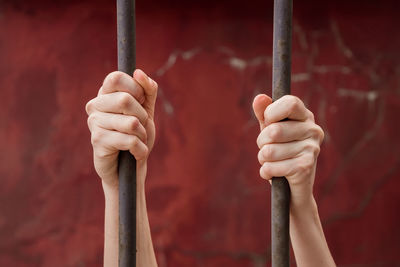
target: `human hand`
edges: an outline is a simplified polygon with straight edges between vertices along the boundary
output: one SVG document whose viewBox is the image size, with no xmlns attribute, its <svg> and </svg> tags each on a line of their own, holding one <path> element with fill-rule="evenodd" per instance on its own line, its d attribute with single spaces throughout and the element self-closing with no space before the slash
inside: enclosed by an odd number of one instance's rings
<svg viewBox="0 0 400 267">
<path fill-rule="evenodd" d="M 292 205 L 301 205 L 313 199 L 313 188 L 317 159 L 324 136 L 323 130 L 315 122 L 313 113 L 307 109 L 302 101 L 297 97 L 290 95 L 286 95 L 272 103 L 271 98 L 262 94 L 255 97 L 253 104 L 253 110 L 259 122 L 261 131 L 257 139 L 257 144 L 259 148 L 258 159 L 261 165 L 260 172 L 261 177 L 269 181 L 273 177 L 286 177 L 289 183 L 291 191 L 291 201 Z"/>
<path fill-rule="evenodd" d="M 120 150 L 127 150 L 137 159 L 137 169 L 138 173 L 145 173 L 146 164 L 147 158 L 154 144 L 155 135 L 154 112 L 158 86 L 157 83 L 150 78 L 142 71 L 138 69 L 134 72 L 133 77 L 122 72 L 113 72 L 107 75 L 99 91 L 97 96 L 86 104 L 86 111 L 88 115 L 88 126 L 91 133 L 91 142 L 93 147 L 94 163 L 95 169 L 104 184 L 114 186 L 118 185 L 118 156 Z"/>
</svg>

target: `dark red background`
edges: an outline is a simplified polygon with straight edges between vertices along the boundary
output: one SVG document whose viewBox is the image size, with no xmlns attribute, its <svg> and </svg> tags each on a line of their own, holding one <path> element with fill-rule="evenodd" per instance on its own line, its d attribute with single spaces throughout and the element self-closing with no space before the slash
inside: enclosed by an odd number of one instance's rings
<svg viewBox="0 0 400 267">
<path fill-rule="evenodd" d="M 147 193 L 150 220 L 159 266 L 249 266 L 256 267 L 270 264 L 269 186 L 258 177 L 257 147 L 255 143 L 258 127 L 251 110 L 252 99 L 257 93 L 270 92 L 272 40 L 272 1 L 140 1 L 137 5 L 137 42 L 138 64 L 160 84 L 156 121 L 158 138 L 150 160 Z M 85 103 L 94 96 L 106 74 L 116 69 L 115 1 L 4 1 L 0 3 L 0 150 L 0 266 L 100 266 L 102 262 L 104 202 L 100 183 L 93 169 L 89 132 L 86 125 Z M 399 192 L 400 180 L 400 129 L 398 117 L 400 113 L 400 20 L 398 1 L 305 1 L 295 1 L 293 48 L 293 94 L 300 96 L 315 114 L 326 135 L 319 161 L 315 192 L 328 242 L 339 266 L 400 266 Z"/>
</svg>

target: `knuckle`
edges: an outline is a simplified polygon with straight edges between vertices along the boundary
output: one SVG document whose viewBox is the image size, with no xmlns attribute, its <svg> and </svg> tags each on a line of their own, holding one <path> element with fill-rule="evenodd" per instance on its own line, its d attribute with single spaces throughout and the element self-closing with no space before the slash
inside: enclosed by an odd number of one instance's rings
<svg viewBox="0 0 400 267">
<path fill-rule="evenodd" d="M 93 99 L 89 101 L 88 101 L 86 105 L 85 106 L 86 113 L 89 115 L 92 111 L 94 107 L 93 108 L 94 102 L 93 104 Z"/>
<path fill-rule="evenodd" d="M 95 113 L 93 113 L 89 115 L 87 121 L 87 125 L 88 123 L 89 128 L 93 125 L 94 125 L 97 118 L 96 119 L 97 115 L 96 117 Z"/>
<path fill-rule="evenodd" d="M 312 113 L 309 109 L 308 112 L 307 111 L 309 119 L 313 122 L 315 122 L 315 117 L 313 113 L 313 111 Z"/>
<path fill-rule="evenodd" d="M 266 164 L 263 164 L 260 168 L 259 173 L 262 178 L 266 179 L 268 176 L 267 171 Z"/>
<path fill-rule="evenodd" d="M 276 141 L 279 137 L 281 134 L 281 128 L 279 124 L 277 123 L 275 123 L 270 125 L 266 128 L 270 128 L 268 130 L 268 134 L 271 140 L 272 141 Z"/>
<path fill-rule="evenodd" d="M 312 124 L 308 129 L 309 132 L 311 137 L 318 137 L 320 133 L 319 132 L 318 126 L 317 128 L 315 124 Z"/>
<path fill-rule="evenodd" d="M 135 117 L 130 117 L 129 120 L 128 124 L 128 128 L 133 131 L 137 129 L 139 125 L 139 120 Z"/>
<path fill-rule="evenodd" d="M 272 146 L 270 145 L 265 145 L 262 150 L 263 155 L 265 159 L 270 160 L 274 158 L 274 154 L 275 152 Z"/>
<path fill-rule="evenodd" d="M 262 141 L 263 137 L 262 139 L 262 133 L 260 133 L 257 138 L 256 142 L 258 147 L 259 147 L 260 150 L 262 146 Z"/>
<path fill-rule="evenodd" d="M 260 176 L 265 179 L 268 179 L 272 177 L 273 176 L 272 171 L 272 166 L 267 163 L 264 163 L 261 167 L 259 171 L 260 172 Z"/>
<path fill-rule="evenodd" d="M 119 71 L 114 71 L 107 75 L 106 80 L 105 78 L 105 83 L 108 82 L 110 83 L 110 86 L 114 87 L 120 84 L 124 77 L 124 73 L 123 73 Z"/>
<path fill-rule="evenodd" d="M 263 178 L 264 178 L 264 172 L 263 167 L 260 167 L 259 172 L 260 177 Z"/>
<path fill-rule="evenodd" d="M 305 146 L 304 150 L 308 152 L 315 158 L 317 158 L 320 152 L 320 146 L 314 143 L 315 142 L 310 142 Z"/>
<path fill-rule="evenodd" d="M 131 96 L 127 93 L 121 93 L 120 98 L 118 102 L 119 106 L 122 110 L 125 110 L 131 105 L 132 101 Z"/>
<path fill-rule="evenodd" d="M 260 164 L 262 165 L 264 162 L 264 158 L 262 150 L 259 150 L 258 155 L 257 153 L 257 158 Z"/>
<path fill-rule="evenodd" d="M 149 155 L 149 150 L 147 146 L 144 146 L 143 149 L 143 156 L 146 157 Z"/>
<path fill-rule="evenodd" d="M 131 136 L 128 142 L 129 142 L 129 147 L 132 148 L 136 148 L 139 142 L 139 139 L 135 136 Z"/>
<path fill-rule="evenodd" d="M 323 130 L 320 126 L 317 125 L 319 134 L 318 135 L 320 143 L 322 143 L 325 137 L 325 134 Z"/>
<path fill-rule="evenodd" d="M 309 147 L 309 151 L 312 152 L 312 155 L 317 156 L 319 155 L 320 151 L 320 146 L 314 143 L 312 144 L 310 144 Z"/>
<path fill-rule="evenodd" d="M 132 154 L 134 154 L 135 158 L 138 160 L 144 159 L 148 157 L 149 153 L 149 151 L 147 147 L 148 146 L 144 146 L 140 149 L 142 150 L 136 150 L 132 151 L 131 149 Z"/>
<path fill-rule="evenodd" d="M 317 145 L 314 147 L 313 154 L 316 159 L 320 153 L 320 147 L 321 146 Z"/>
<path fill-rule="evenodd" d="M 316 124 L 314 124 L 311 128 L 310 126 L 311 136 L 312 137 L 313 137 L 319 141 L 321 144 L 324 138 L 324 134 L 325 136 L 324 132 L 320 126 Z"/>
<path fill-rule="evenodd" d="M 93 146 L 96 146 L 100 144 L 102 140 L 103 136 L 103 133 L 100 131 L 93 131 L 91 137 L 91 142 Z"/>
<path fill-rule="evenodd" d="M 292 95 L 288 95 L 283 97 L 286 97 L 286 101 L 288 102 L 288 107 L 290 111 L 294 111 L 298 106 L 299 105 L 301 100 L 297 97 Z"/>
</svg>

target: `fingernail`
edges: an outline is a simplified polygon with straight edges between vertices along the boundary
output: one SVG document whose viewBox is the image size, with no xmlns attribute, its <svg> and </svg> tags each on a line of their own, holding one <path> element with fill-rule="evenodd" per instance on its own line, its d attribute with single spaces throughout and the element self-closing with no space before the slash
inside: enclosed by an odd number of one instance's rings
<svg viewBox="0 0 400 267">
<path fill-rule="evenodd" d="M 140 78 L 140 76 L 145 76 L 146 78 L 146 74 L 144 73 L 145 72 L 140 69 L 137 69 L 137 73 L 138 71 L 137 76 L 138 74 Z"/>
<path fill-rule="evenodd" d="M 150 77 L 144 72 L 145 71 L 139 70 L 141 71 L 141 75 L 142 75 L 146 78 L 147 78 L 150 83 L 151 81 Z"/>
</svg>

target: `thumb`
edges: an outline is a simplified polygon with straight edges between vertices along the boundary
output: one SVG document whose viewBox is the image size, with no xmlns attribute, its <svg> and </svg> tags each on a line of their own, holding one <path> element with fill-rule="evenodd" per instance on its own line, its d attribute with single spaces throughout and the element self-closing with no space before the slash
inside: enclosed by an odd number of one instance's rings
<svg viewBox="0 0 400 267">
<path fill-rule="evenodd" d="M 265 109 L 272 103 L 272 99 L 268 96 L 264 94 L 259 94 L 254 98 L 253 105 L 253 110 L 256 117 L 260 125 L 260 130 L 264 129 L 266 126 L 265 122 L 264 113 Z"/>
<path fill-rule="evenodd" d="M 141 70 L 140 69 L 136 69 L 133 74 L 133 78 L 143 87 L 145 95 L 145 102 L 144 100 L 143 106 L 148 113 L 151 119 L 155 118 L 154 117 L 155 103 L 156 102 L 158 86 L 157 83 Z"/>
</svg>

